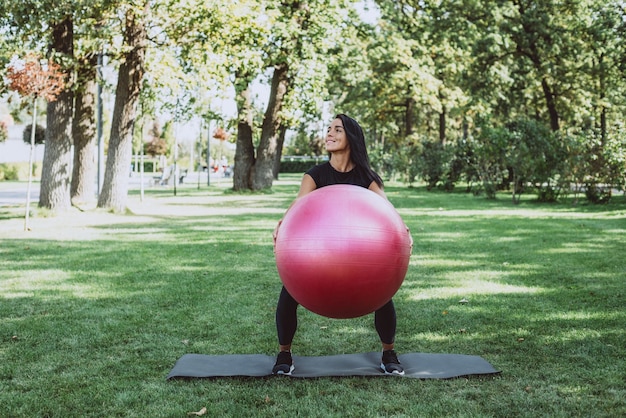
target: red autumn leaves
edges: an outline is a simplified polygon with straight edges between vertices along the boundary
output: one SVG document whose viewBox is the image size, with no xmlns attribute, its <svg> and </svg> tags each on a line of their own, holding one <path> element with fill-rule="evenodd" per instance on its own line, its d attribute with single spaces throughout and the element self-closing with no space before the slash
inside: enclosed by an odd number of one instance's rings
<svg viewBox="0 0 626 418">
<path fill-rule="evenodd" d="M 6 77 L 9 89 L 13 90 L 22 96 L 40 97 L 48 101 L 54 101 L 58 95 L 63 91 L 65 84 L 65 75 L 58 64 L 50 61 L 42 65 L 41 60 L 34 55 L 28 55 L 21 64 L 11 64 L 7 69 Z"/>
</svg>

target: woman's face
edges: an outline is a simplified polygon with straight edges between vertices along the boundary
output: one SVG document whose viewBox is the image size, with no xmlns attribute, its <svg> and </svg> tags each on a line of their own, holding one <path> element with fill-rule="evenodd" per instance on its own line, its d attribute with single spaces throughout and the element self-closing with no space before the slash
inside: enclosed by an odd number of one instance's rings
<svg viewBox="0 0 626 418">
<path fill-rule="evenodd" d="M 335 118 L 328 128 L 326 137 L 325 142 L 326 149 L 328 152 L 332 152 L 349 151 L 350 149 L 349 144 L 341 118 Z"/>
</svg>

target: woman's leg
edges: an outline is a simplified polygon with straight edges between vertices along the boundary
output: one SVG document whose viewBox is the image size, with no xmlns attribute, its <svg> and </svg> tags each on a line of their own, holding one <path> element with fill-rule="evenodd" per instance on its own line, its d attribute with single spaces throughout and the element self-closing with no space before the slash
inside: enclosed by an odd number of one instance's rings
<svg viewBox="0 0 626 418">
<path fill-rule="evenodd" d="M 276 324 L 280 351 L 290 351 L 292 342 L 296 332 L 297 326 L 297 311 L 298 303 L 288 292 L 283 285 L 279 298 L 276 311 Z"/>
<path fill-rule="evenodd" d="M 374 320 L 376 329 L 383 346 L 383 350 L 393 349 L 395 340 L 396 328 L 396 321 L 397 323 L 395 307 L 391 299 L 387 304 L 375 311 Z"/>
<path fill-rule="evenodd" d="M 404 374 L 404 370 L 397 357 L 394 347 L 396 328 L 396 314 L 395 307 L 391 299 L 389 302 L 375 312 L 375 326 L 382 343 L 382 351 L 381 368 L 385 374 Z"/>
<path fill-rule="evenodd" d="M 289 375 L 293 372 L 294 368 L 291 352 L 291 346 L 297 327 L 297 311 L 298 303 L 288 292 L 283 285 L 279 298 L 276 311 L 276 323 L 279 345 L 279 351 L 276 362 L 273 367 L 272 373 L 276 375 Z"/>
</svg>

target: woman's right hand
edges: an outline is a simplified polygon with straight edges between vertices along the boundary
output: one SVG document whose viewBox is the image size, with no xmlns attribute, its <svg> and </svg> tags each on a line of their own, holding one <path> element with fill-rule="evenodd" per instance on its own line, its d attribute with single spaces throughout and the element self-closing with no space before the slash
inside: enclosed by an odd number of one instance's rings
<svg viewBox="0 0 626 418">
<path fill-rule="evenodd" d="M 275 249 L 277 237 L 280 226 L 282 223 L 283 219 L 281 219 L 277 224 L 273 232 L 273 241 L 274 249 Z"/>
</svg>

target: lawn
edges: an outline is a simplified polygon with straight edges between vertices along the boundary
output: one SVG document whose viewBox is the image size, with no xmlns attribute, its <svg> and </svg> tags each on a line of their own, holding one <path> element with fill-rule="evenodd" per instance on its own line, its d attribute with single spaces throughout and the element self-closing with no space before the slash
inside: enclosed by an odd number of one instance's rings
<svg viewBox="0 0 626 418">
<path fill-rule="evenodd" d="M 100 211 L 77 211 L 53 218 L 36 212 L 30 221 L 32 231 L 23 232 L 23 207 L 0 207 L 0 417 L 182 417 L 206 407 L 206 416 L 258 417 L 611 417 L 626 416 L 626 259 L 626 204 L 621 196 L 609 205 L 539 204 L 528 198 L 515 207 L 505 195 L 494 201 L 462 193 L 428 192 L 398 184 L 388 184 L 387 194 L 411 229 L 415 244 L 407 277 L 395 299 L 398 316 L 397 351 L 402 352 L 452 353 L 480 355 L 503 372 L 499 376 L 442 380 L 419 380 L 403 378 L 325 378 L 305 380 L 282 378 L 230 378 L 165 381 L 166 375 L 182 354 L 277 353 L 274 312 L 280 286 L 273 257 L 271 231 L 297 192 L 297 176 L 284 176 L 269 193 L 235 194 L 223 182 L 209 187 L 180 186 L 175 197 L 168 188 L 148 188 L 142 202 L 137 191 L 130 192 L 130 213 L 121 216 Z M 347 320 L 328 319 L 300 309 L 300 323 L 293 352 L 309 356 L 372 351 L 380 349 L 371 316 Z"/>
</svg>

